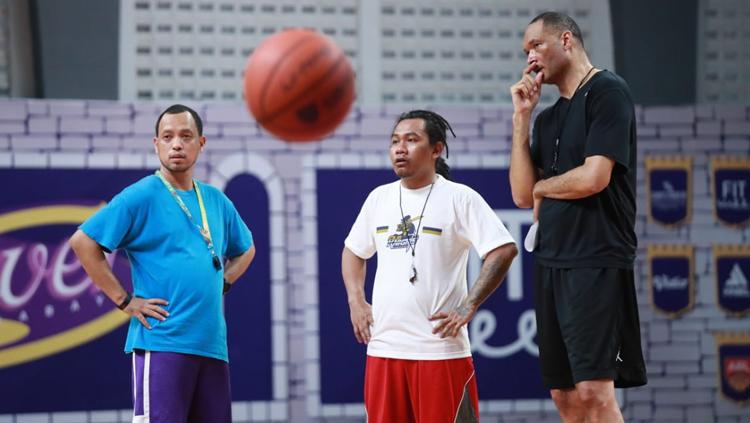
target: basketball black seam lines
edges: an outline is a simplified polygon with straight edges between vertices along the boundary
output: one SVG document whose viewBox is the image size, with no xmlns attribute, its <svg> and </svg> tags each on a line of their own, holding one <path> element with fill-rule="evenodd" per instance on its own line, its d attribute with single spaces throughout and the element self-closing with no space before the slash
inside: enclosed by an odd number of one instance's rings
<svg viewBox="0 0 750 423">
<path fill-rule="evenodd" d="M 266 116 L 262 119 L 258 119 L 258 123 L 262 125 L 270 123 L 281 114 L 286 111 L 289 105 L 294 103 L 307 94 L 307 90 L 300 93 L 281 105 L 272 113 Z M 331 66 L 329 70 L 314 81 L 308 85 L 313 89 L 316 89 L 318 84 L 322 81 L 326 80 L 330 75 L 334 74 L 345 60 L 347 60 L 345 55 L 341 54 L 338 60 Z M 268 83 L 262 91 L 261 100 L 261 107 L 264 108 L 266 90 L 268 89 L 269 85 Z M 288 50 L 290 52 L 299 45 L 296 45 Z"/>
<path fill-rule="evenodd" d="M 266 83 L 261 91 L 260 98 L 260 109 L 261 115 L 265 114 L 265 99 L 267 95 L 267 92 L 271 84 Z M 309 38 L 304 39 L 300 40 L 295 44 L 290 47 L 284 54 L 287 55 L 304 45 L 304 44 L 313 40 Z M 276 75 L 279 67 L 281 66 L 283 61 L 278 61 L 271 70 L 271 75 Z"/>
</svg>

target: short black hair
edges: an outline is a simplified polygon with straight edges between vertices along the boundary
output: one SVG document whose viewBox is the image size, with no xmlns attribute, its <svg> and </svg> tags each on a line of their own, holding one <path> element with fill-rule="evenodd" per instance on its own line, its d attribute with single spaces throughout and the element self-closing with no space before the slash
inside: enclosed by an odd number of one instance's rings
<svg viewBox="0 0 750 423">
<path fill-rule="evenodd" d="M 203 124 L 201 119 L 199 115 L 196 111 L 189 107 L 181 104 L 175 104 L 170 106 L 161 113 L 158 118 L 156 122 L 155 129 L 155 133 L 158 138 L 158 133 L 159 125 L 162 119 L 165 114 L 178 114 L 186 112 L 189 112 L 192 116 L 196 124 L 198 135 L 201 136 L 203 135 Z"/>
<path fill-rule="evenodd" d="M 438 143 L 444 143 L 447 158 L 449 154 L 447 139 L 447 131 L 450 131 L 455 138 L 455 134 L 451 126 L 445 118 L 439 114 L 428 110 L 413 110 L 402 114 L 396 120 L 396 126 L 400 122 L 407 119 L 422 119 L 425 124 L 425 131 L 428 136 L 429 145 L 434 145 Z M 446 179 L 450 180 L 450 168 L 442 157 L 438 157 L 436 164 L 436 172 L 441 175 Z"/>
<path fill-rule="evenodd" d="M 538 21 L 542 21 L 544 26 L 547 27 L 553 28 L 561 33 L 566 31 L 570 31 L 574 38 L 578 39 L 582 47 L 585 46 L 580 28 L 576 22 L 569 16 L 563 13 L 552 11 L 546 11 L 533 18 L 529 24 L 530 25 Z"/>
</svg>

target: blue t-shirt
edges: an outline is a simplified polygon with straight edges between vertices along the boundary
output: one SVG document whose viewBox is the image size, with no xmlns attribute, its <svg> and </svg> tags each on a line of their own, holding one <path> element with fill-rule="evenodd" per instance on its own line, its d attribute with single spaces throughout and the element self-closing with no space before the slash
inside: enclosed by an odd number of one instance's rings
<svg viewBox="0 0 750 423">
<path fill-rule="evenodd" d="M 157 176 L 150 175 L 128 187 L 114 197 L 111 202 L 82 224 L 80 229 L 108 251 L 123 249 L 130 260 L 134 295 L 143 298 L 162 298 L 170 303 L 163 307 L 170 313 L 164 322 L 147 316 L 151 329 L 146 329 L 136 318 L 131 318 L 125 348 L 126 353 L 138 349 L 193 354 L 228 361 L 226 338 L 226 327 L 222 307 L 223 269 L 218 271 L 213 266 L 211 255 L 201 235 Z M 232 202 L 219 189 L 196 181 L 200 188 L 206 210 L 211 235 L 218 255 L 231 258 L 246 252 L 253 244 L 252 234 L 240 217 Z M 194 221 L 203 227 L 196 191 L 176 191 L 191 212 Z"/>
</svg>

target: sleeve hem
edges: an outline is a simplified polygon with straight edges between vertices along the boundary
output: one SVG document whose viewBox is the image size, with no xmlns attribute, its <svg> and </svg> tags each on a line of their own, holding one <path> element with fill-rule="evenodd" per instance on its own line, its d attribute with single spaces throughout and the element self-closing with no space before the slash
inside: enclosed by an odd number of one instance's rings
<svg viewBox="0 0 750 423">
<path fill-rule="evenodd" d="M 370 258 L 374 254 L 367 255 L 365 252 L 358 248 L 353 246 L 348 240 L 345 240 L 344 244 L 351 252 L 360 258 L 366 260 Z"/>
<path fill-rule="evenodd" d="M 112 253 L 116 248 L 111 246 L 104 243 L 97 237 L 93 235 L 85 228 L 84 228 L 82 224 L 79 228 L 79 229 L 90 238 L 96 242 L 104 251 L 108 253 Z"/>
<path fill-rule="evenodd" d="M 515 240 L 511 239 L 506 239 L 498 241 L 498 240 L 493 242 L 487 243 L 476 250 L 481 259 L 484 260 L 487 254 L 495 249 L 508 244 L 512 244 L 516 245 Z"/>
</svg>

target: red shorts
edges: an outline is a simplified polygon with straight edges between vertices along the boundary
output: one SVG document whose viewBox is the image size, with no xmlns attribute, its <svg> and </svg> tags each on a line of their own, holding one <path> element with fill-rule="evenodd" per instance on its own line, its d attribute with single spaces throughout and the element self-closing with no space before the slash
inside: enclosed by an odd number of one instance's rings
<svg viewBox="0 0 750 423">
<path fill-rule="evenodd" d="M 365 405 L 368 423 L 408 423 L 479 422 L 477 385 L 471 357 L 445 360 L 411 360 L 384 358 L 368 356 L 365 377 Z"/>
</svg>

